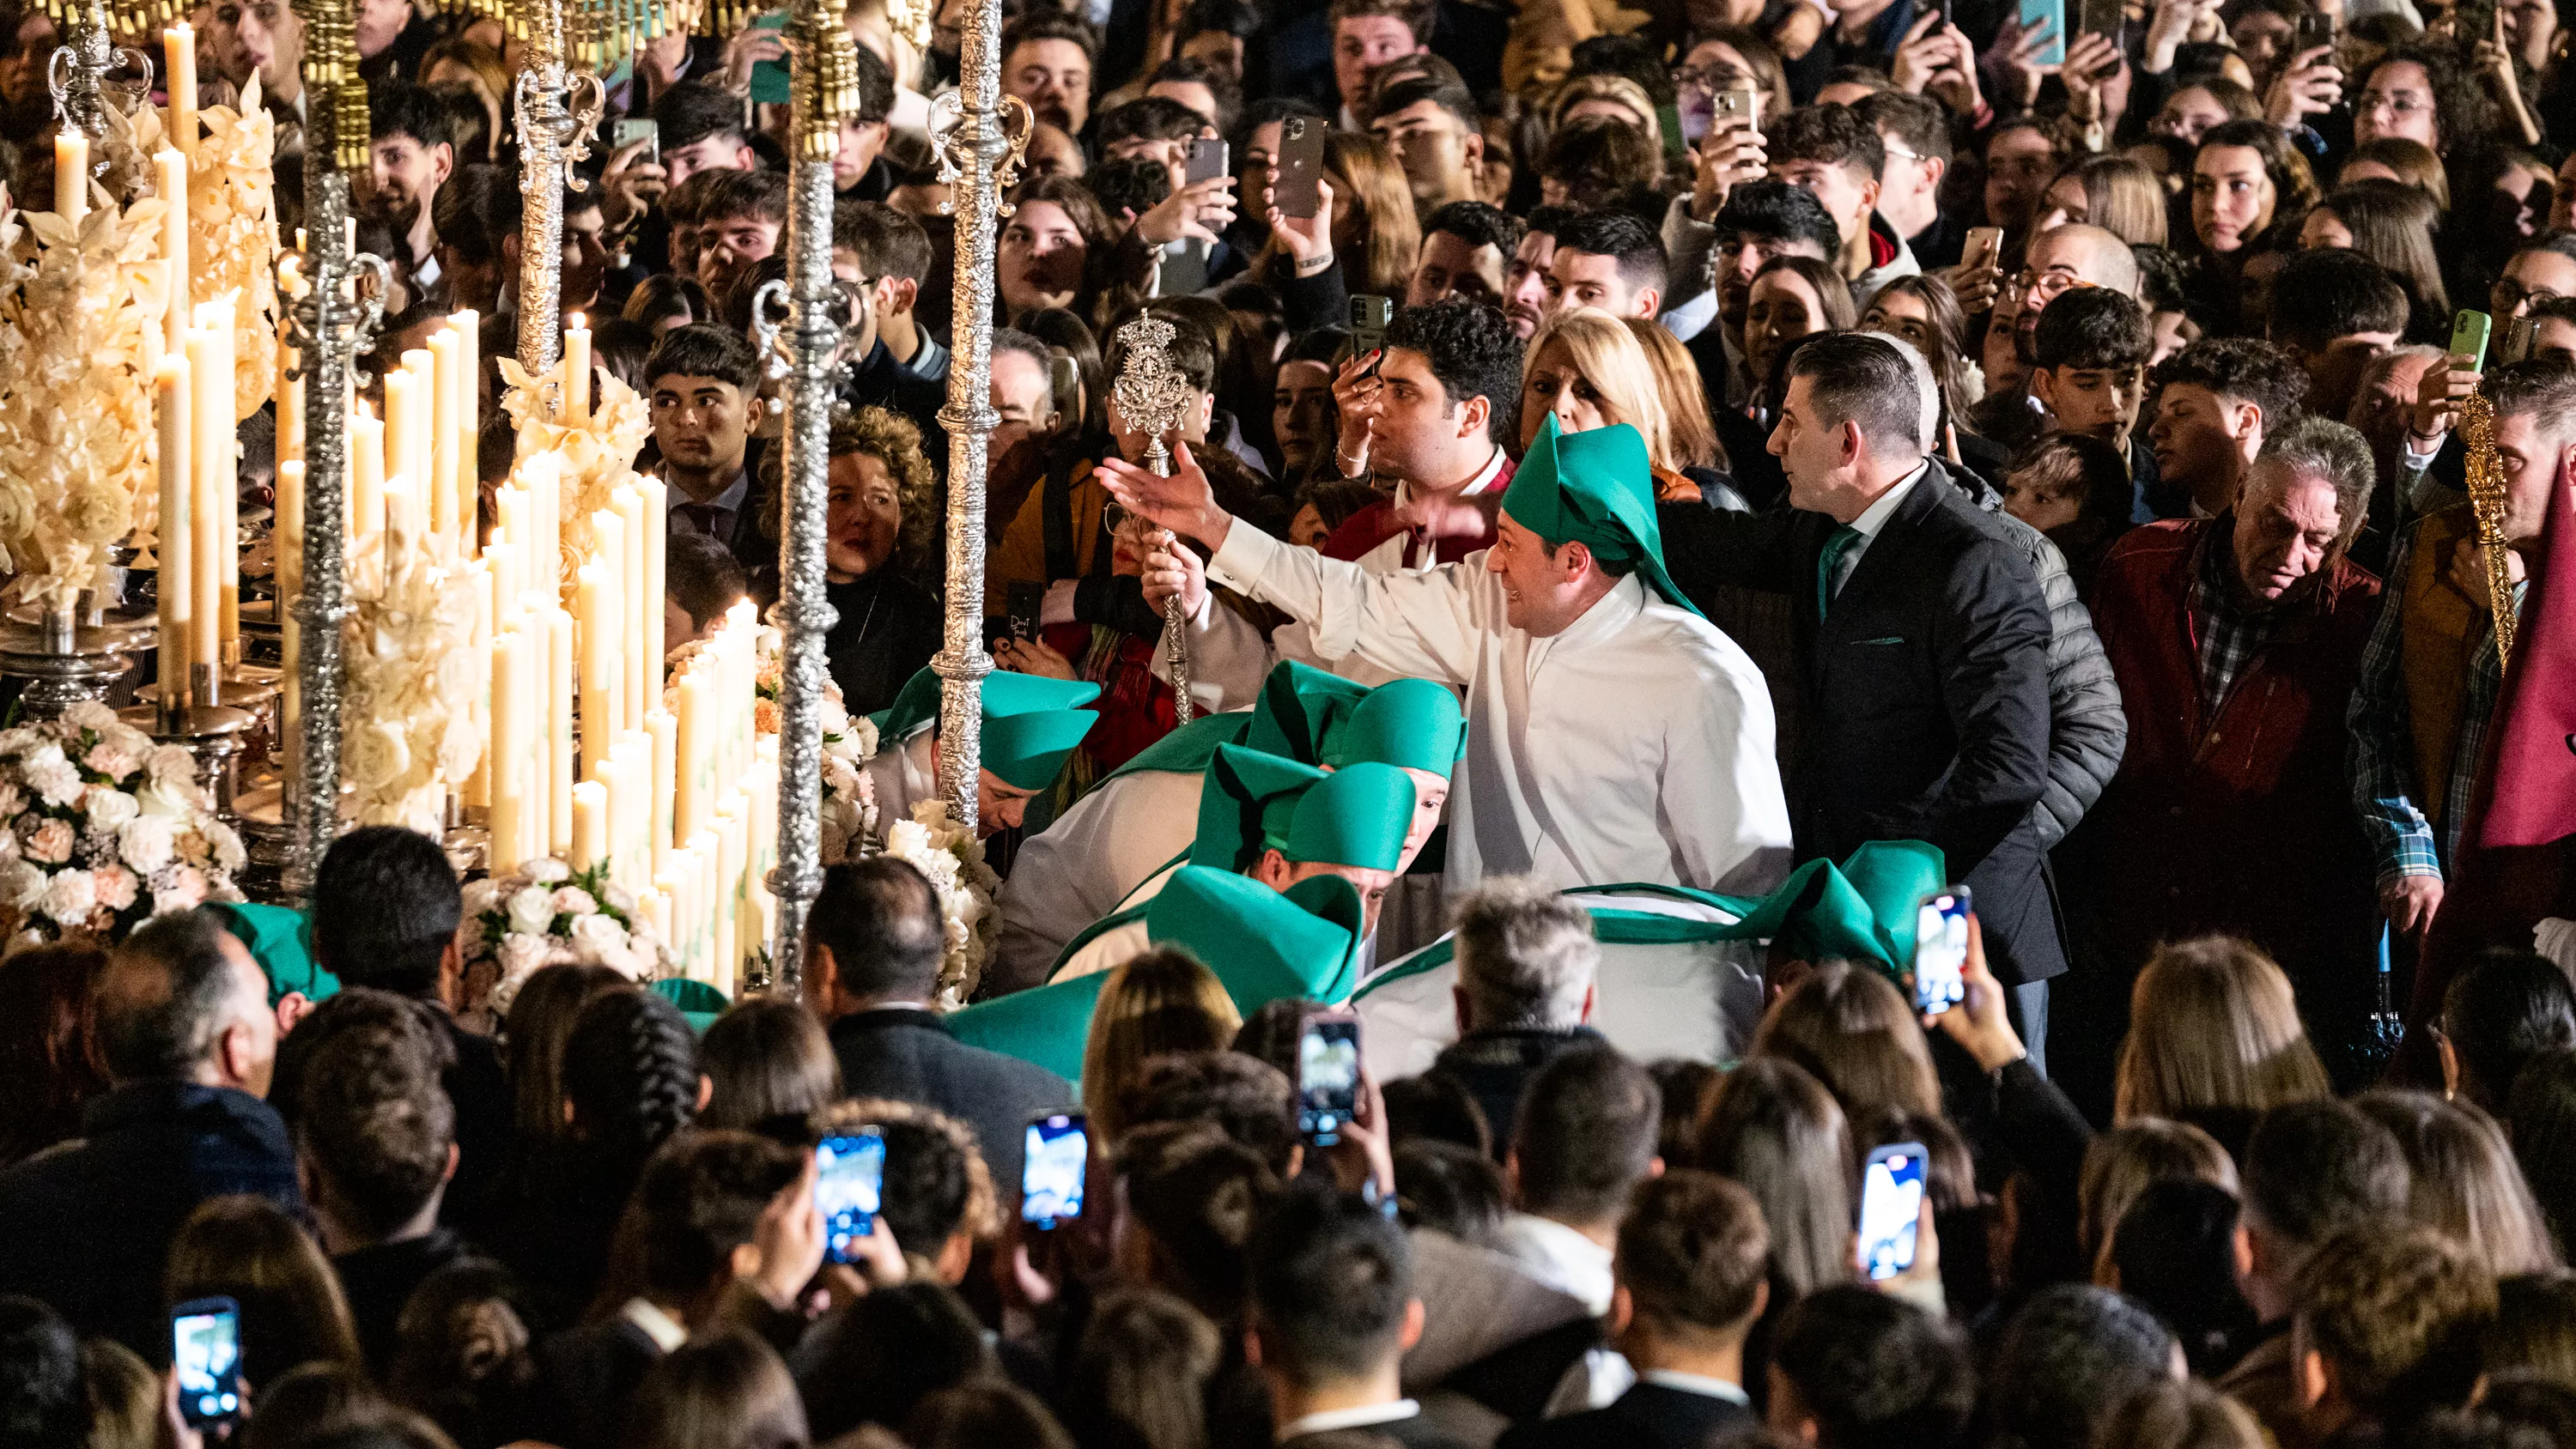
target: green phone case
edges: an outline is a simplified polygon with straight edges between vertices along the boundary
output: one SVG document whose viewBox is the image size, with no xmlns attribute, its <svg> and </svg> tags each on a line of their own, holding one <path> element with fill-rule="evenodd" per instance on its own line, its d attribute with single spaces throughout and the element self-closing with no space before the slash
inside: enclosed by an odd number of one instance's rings
<svg viewBox="0 0 2576 1449">
<path fill-rule="evenodd" d="M 2449 348 L 2450 353 L 2469 357 L 2471 371 L 2482 370 L 2492 331 L 2492 319 L 2487 313 L 2465 310 L 2457 314 Z"/>
</svg>

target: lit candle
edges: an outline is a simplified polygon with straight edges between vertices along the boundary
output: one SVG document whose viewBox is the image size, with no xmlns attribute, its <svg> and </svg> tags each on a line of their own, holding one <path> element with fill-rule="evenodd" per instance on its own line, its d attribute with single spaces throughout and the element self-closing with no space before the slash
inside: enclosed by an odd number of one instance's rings
<svg viewBox="0 0 2576 1449">
<path fill-rule="evenodd" d="M 671 856 L 674 800 L 676 788 L 676 717 L 669 711 L 656 707 L 645 714 L 646 730 L 651 742 L 652 768 L 652 817 L 649 827 L 652 870 L 657 877 L 668 868 Z"/>
<path fill-rule="evenodd" d="M 407 399 L 412 414 L 406 421 L 406 450 L 398 466 L 415 481 L 421 501 L 427 505 L 433 493 L 425 482 L 433 476 L 434 443 L 433 430 L 436 363 L 434 354 L 424 347 L 403 351 L 399 365 L 412 379 Z"/>
<path fill-rule="evenodd" d="M 56 144 L 55 211 L 75 224 L 81 221 L 88 211 L 88 138 L 78 131 L 66 129 L 57 134 Z"/>
<path fill-rule="evenodd" d="M 191 477 L 190 361 L 184 351 L 165 353 L 154 374 L 157 411 L 160 520 L 157 539 L 158 579 L 159 666 L 164 707 L 175 709 L 184 704 L 188 681 L 187 659 L 193 600 L 189 570 L 192 559 L 189 536 Z"/>
<path fill-rule="evenodd" d="M 591 384 L 591 334 L 582 314 L 571 314 L 564 336 L 564 420 L 571 423 L 586 423 L 589 419 Z"/>
<path fill-rule="evenodd" d="M 674 840 L 686 841 L 703 829 L 710 811 L 713 781 L 712 756 L 714 716 L 709 670 L 691 669 L 679 679 L 675 736 Z"/>
<path fill-rule="evenodd" d="M 381 528 L 382 510 L 381 496 L 385 472 L 385 423 L 362 410 L 349 423 L 352 463 L 352 485 L 349 500 L 349 536 L 352 544 L 372 535 Z"/>
<path fill-rule="evenodd" d="M 605 856 L 607 800 L 605 786 L 596 780 L 587 780 L 572 786 L 572 830 L 570 852 L 566 862 L 577 872 L 588 871 Z"/>
<path fill-rule="evenodd" d="M 573 618 L 557 606 L 546 611 L 548 649 L 547 698 L 548 724 L 548 851 L 559 854 L 570 847 L 575 779 L 573 745 Z"/>
<path fill-rule="evenodd" d="M 161 227 L 162 255 L 170 265 L 168 297 L 163 316 L 164 350 L 179 351 L 184 345 L 182 335 L 188 322 L 191 281 L 189 273 L 187 169 L 187 157 L 177 150 L 164 149 L 155 155 L 158 194 L 166 202 Z"/>
<path fill-rule="evenodd" d="M 201 672 L 219 667 L 221 656 L 222 581 L 220 495 L 231 487 L 233 442 L 230 372 L 220 367 L 224 340 L 211 326 L 191 327 L 184 343 L 193 385 L 191 404 L 194 474 L 190 502 L 190 610 L 189 665 Z"/>
<path fill-rule="evenodd" d="M 457 425 L 459 378 L 459 339 L 452 328 L 442 328 L 430 337 L 430 351 L 433 357 L 431 464 L 429 495 L 434 501 L 432 528 L 442 543 L 442 552 L 451 551 L 459 529 L 460 477 L 455 453 L 463 440 Z"/>
<path fill-rule="evenodd" d="M 195 32 L 190 24 L 183 22 L 163 31 L 168 102 L 167 127 L 170 139 L 180 152 L 192 157 L 196 153 L 198 137 Z"/>
</svg>

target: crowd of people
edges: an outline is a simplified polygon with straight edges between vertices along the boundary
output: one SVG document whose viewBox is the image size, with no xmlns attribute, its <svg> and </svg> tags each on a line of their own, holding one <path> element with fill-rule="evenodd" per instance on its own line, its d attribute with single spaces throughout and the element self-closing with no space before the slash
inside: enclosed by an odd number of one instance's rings
<svg viewBox="0 0 2576 1449">
<path fill-rule="evenodd" d="M 887 820 L 934 795 L 951 420 L 989 403 L 983 846 L 1001 877 L 995 962 L 960 986 L 943 899 L 915 867 L 882 854 L 829 868 L 796 998 L 753 994 L 708 1019 L 602 965 L 552 964 L 492 991 L 463 968 L 461 882 L 435 842 L 381 827 L 343 836 L 288 940 L 218 906 L 0 958 L 0 1448 L 557 1449 L 1574 1449 L 2576 1449 L 2576 933 L 2565 772 L 2516 774 L 2576 564 L 2576 72 L 2553 0 L 1952 1 L 1009 0 L 997 46 L 1002 88 L 1030 117 L 991 267 L 990 396 L 952 398 L 960 261 L 930 103 L 958 83 L 965 4 L 850 0 L 855 110 L 838 128 L 831 252 L 842 338 L 829 443 L 830 678 L 883 731 L 868 776 Z M 639 466 L 670 485 L 669 642 L 778 592 L 783 408 L 770 352 L 787 252 L 787 46 L 759 19 L 728 35 L 669 34 L 616 63 L 565 214 L 561 301 L 651 424 Z M 523 47 L 499 20 L 358 0 L 372 145 L 357 241 L 388 264 L 381 361 L 462 307 L 515 336 L 523 206 L 511 101 Z M 1622 935 L 1568 892 L 1615 888 L 1772 923 L 1712 1051 L 1642 1051 Z M 1435 958 L 1455 1001 L 1427 1069 L 1361 1068 L 1347 1122 L 1306 1097 L 1317 1002 Z M 305 17 L 282 0 L 198 6 L 202 106 L 257 100 L 277 120 L 281 235 L 301 220 Z M 49 11 L 0 0 L 0 171 L 15 198 L 50 195 Z M 1915 996 L 1916 906 L 1863 888 L 1897 844 L 1974 911 L 1958 1001 Z M 1187 384 L 1176 431 L 1132 427 L 1113 386 L 1150 348 Z M 197 1388 L 209 1302 L 235 1315 L 239 1402 Z M 871 1202 L 817 1184 L 853 1141 L 882 1154 Z M 1892 1158 L 1924 1179 L 1919 1214 L 1866 1221 Z M 509 474 L 512 426 L 485 377 L 485 484 Z M 242 428 L 246 487 L 274 471 L 266 417 Z"/>
</svg>

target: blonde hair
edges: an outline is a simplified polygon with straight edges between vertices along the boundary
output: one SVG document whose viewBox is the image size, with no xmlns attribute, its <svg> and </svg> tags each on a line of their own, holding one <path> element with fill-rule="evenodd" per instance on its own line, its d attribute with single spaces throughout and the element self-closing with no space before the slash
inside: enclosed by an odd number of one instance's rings
<svg viewBox="0 0 2576 1449">
<path fill-rule="evenodd" d="M 2148 1117 L 2127 1121 L 2093 1138 L 2084 1154 L 2079 1185 L 2079 1242 L 2099 1281 L 2101 1268 L 2107 1263 L 2114 1229 L 2136 1199 L 2153 1183 L 2177 1179 L 2209 1183 L 2236 1194 L 2241 1190 L 2234 1164 L 2225 1148 L 2203 1129 L 2187 1123 Z"/>
<path fill-rule="evenodd" d="M 2117 1068 L 2115 1121 L 2123 1123 L 2143 1117 L 2187 1117 L 2214 1109 L 2257 1113 L 2282 1104 L 2330 1097 L 2331 1085 L 2298 1017 L 2291 983 L 2278 965 L 2251 944 L 2235 937 L 2212 936 L 2161 946 L 2140 973 L 2132 992 L 2131 1024 Z"/>
<path fill-rule="evenodd" d="M 1717 435 L 1707 405 L 1703 379 L 1686 345 L 1658 321 L 1630 317 L 1624 323 L 1646 352 L 1654 370 L 1671 427 L 1675 456 L 1674 466 L 1726 467 L 1724 446 Z"/>
<path fill-rule="evenodd" d="M 1661 154 L 1663 146 L 1658 109 L 1639 83 L 1622 76 L 1594 72 L 1565 81 L 1549 105 L 1547 114 L 1550 134 L 1562 128 L 1566 114 L 1576 105 L 1587 100 L 1609 101 L 1629 110 L 1637 119 L 1637 126 L 1644 134 L 1654 152 Z"/>
<path fill-rule="evenodd" d="M 2165 190 L 2154 172 L 2138 161 L 2118 156 L 2095 156 L 2076 162 L 2060 175 L 2074 177 L 2086 194 L 2089 223 L 2108 231 L 2129 245 L 2167 245 L 2168 215 Z"/>
<path fill-rule="evenodd" d="M 1594 388 L 1610 421 L 1635 427 L 1645 442 L 1651 466 L 1662 470 L 1681 466 L 1657 371 L 1645 350 L 1625 323 L 1601 308 L 1577 307 L 1563 310 L 1542 325 L 1525 350 L 1522 380 L 1524 397 L 1531 376 L 1550 344 L 1562 343 L 1577 374 Z M 1524 415 L 1525 424 L 1535 427 L 1535 420 Z"/>
<path fill-rule="evenodd" d="M 1164 1053 L 1213 1051 L 1229 1049 L 1242 1019 L 1228 992 L 1212 971 L 1187 951 L 1159 947 L 1113 967 L 1095 1002 L 1084 1051 L 1081 1093 L 1096 1141 L 1112 1151 L 1126 1129 L 1121 1104 L 1150 1058 Z"/>
<path fill-rule="evenodd" d="M 2498 1277 L 2555 1271 L 2564 1266 L 2534 1197 L 2499 1126 L 2486 1112 L 2463 1100 L 2446 1100 L 2425 1092 L 2375 1088 L 2353 1099 L 2357 1108 L 2392 1131 L 2407 1158 L 2410 1174 L 2408 1217 L 2453 1239 Z"/>
<path fill-rule="evenodd" d="M 255 1383 L 272 1382 L 288 1369 L 316 1359 L 358 1371 L 364 1368 L 352 1315 L 329 1260 L 303 1227 L 273 1202 L 255 1195 L 209 1197 L 192 1212 L 172 1240 L 164 1274 L 165 1298 L 170 1305 L 210 1296 L 231 1297 L 242 1308 L 243 1368 Z"/>
</svg>

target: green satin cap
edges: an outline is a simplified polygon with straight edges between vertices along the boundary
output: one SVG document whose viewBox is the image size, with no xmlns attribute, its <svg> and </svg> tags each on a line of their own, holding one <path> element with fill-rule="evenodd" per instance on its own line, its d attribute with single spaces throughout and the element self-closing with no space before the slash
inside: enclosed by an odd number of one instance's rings
<svg viewBox="0 0 2576 1449">
<path fill-rule="evenodd" d="M 1042 790 L 1052 783 L 1065 758 L 1077 747 L 1099 716 L 1083 707 L 1097 699 L 1102 687 L 1091 682 L 1058 680 L 1008 671 L 994 671 L 982 683 L 982 767 L 1016 789 Z M 888 748 L 937 723 L 943 681 L 927 666 L 910 678 L 890 708 L 870 717 L 880 732 L 881 748 Z"/>
<path fill-rule="evenodd" d="M 1371 693 L 1367 686 L 1295 661 L 1284 661 L 1269 671 L 1255 700 L 1252 722 L 1240 741 L 1255 750 L 1308 764 L 1322 763 L 1331 729 Z"/>
<path fill-rule="evenodd" d="M 1190 856 L 1192 863 L 1224 871 L 1248 869 L 1266 848 L 1287 849 L 1302 795 L 1331 776 L 1314 766 L 1240 745 L 1219 744 L 1204 775 L 1197 829 Z"/>
<path fill-rule="evenodd" d="M 1415 808 L 1416 793 L 1412 778 L 1397 766 L 1363 761 L 1333 773 L 1304 792 L 1296 807 L 1283 853 L 1290 861 L 1392 871 L 1398 867 Z"/>
<path fill-rule="evenodd" d="M 1553 415 L 1546 417 L 1504 496 L 1501 510 L 1515 522 L 1555 545 L 1580 541 L 1601 562 L 1632 564 L 1647 586 L 1678 607 L 1697 612 L 1665 573 L 1655 508 L 1655 484 L 1645 441 L 1635 428 L 1624 423 L 1577 433 L 1562 433 Z"/>
<path fill-rule="evenodd" d="M 1423 770 L 1449 777 L 1464 749 L 1466 726 L 1458 698 L 1448 687 L 1424 678 L 1397 679 L 1370 691 L 1328 735 L 1322 763 L 1340 769 L 1364 762 Z"/>
<path fill-rule="evenodd" d="M 1338 1003 L 1356 986 L 1356 951 L 1363 929 L 1362 907 L 1355 889 L 1339 876 L 1315 876 L 1282 893 L 1246 876 L 1188 865 L 1176 872 L 1147 908 L 1148 932 L 1155 944 L 1182 946 L 1210 966 L 1246 1017 L 1272 1000 L 1290 997 Z"/>
<path fill-rule="evenodd" d="M 1745 902 L 1741 921 L 1727 933 L 1741 939 L 1769 939 L 1794 958 L 1815 961 L 1842 959 L 1871 962 L 1896 977 L 1912 969 L 1916 932 L 1916 910 L 1923 897 L 1946 887 L 1945 861 L 1940 849 L 1919 840 L 1865 841 L 1840 865 L 1818 859 L 1801 865 L 1771 895 Z"/>
</svg>

